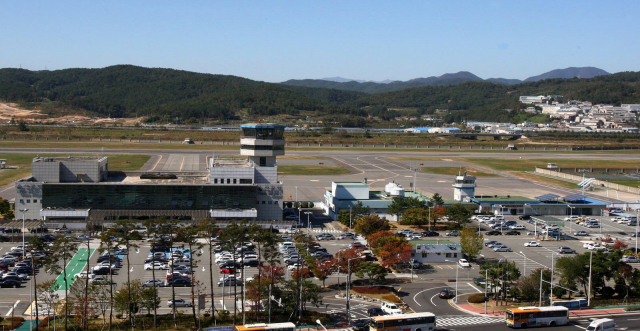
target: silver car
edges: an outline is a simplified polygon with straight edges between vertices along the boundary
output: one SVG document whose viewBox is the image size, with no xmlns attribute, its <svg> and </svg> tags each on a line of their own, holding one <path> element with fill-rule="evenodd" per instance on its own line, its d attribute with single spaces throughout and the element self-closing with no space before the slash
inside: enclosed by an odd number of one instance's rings
<svg viewBox="0 0 640 331">
<path fill-rule="evenodd" d="M 509 252 L 513 251 L 507 246 L 503 245 L 501 246 L 496 246 L 492 249 L 496 252 Z"/>
</svg>

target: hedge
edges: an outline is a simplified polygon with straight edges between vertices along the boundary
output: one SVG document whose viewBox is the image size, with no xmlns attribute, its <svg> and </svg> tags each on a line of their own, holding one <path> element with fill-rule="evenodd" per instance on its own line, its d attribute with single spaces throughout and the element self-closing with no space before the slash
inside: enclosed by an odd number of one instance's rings
<svg viewBox="0 0 640 331">
<path fill-rule="evenodd" d="M 486 297 L 485 299 L 484 293 L 475 293 L 477 294 L 473 294 L 468 297 L 468 302 L 471 303 L 481 303 L 485 302 Z"/>
</svg>

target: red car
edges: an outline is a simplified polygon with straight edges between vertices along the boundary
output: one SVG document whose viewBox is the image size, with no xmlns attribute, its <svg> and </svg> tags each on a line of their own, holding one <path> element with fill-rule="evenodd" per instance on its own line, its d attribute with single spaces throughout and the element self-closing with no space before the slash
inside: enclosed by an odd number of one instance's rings
<svg viewBox="0 0 640 331">
<path fill-rule="evenodd" d="M 234 267 L 225 267 L 220 269 L 220 273 L 228 274 L 232 273 L 236 273 L 236 268 Z"/>
</svg>

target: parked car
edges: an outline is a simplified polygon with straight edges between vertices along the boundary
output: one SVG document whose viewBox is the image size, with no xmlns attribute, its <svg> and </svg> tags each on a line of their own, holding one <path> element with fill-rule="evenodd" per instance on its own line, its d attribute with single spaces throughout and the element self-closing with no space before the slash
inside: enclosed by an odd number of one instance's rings
<svg viewBox="0 0 640 331">
<path fill-rule="evenodd" d="M 166 286 L 169 287 L 191 287 L 191 280 L 187 278 L 178 278 L 174 279 L 168 280 Z"/>
<path fill-rule="evenodd" d="M 170 268 L 165 264 L 160 262 L 154 262 L 152 263 L 148 263 L 144 265 L 144 270 L 149 270 L 153 269 L 158 270 L 166 270 Z"/>
<path fill-rule="evenodd" d="M 517 225 L 513 225 L 509 227 L 512 230 L 523 230 L 527 228 L 523 225 L 519 225 L 519 224 Z"/>
<path fill-rule="evenodd" d="M 542 246 L 536 241 L 529 241 L 531 242 L 527 242 L 523 245 L 526 247 L 538 247 Z"/>
<path fill-rule="evenodd" d="M 187 301 L 183 299 L 178 299 L 172 300 L 174 299 L 169 299 L 167 302 L 167 306 L 171 308 L 176 307 L 192 307 L 192 305 L 190 301 Z"/>
<path fill-rule="evenodd" d="M 622 257 L 622 262 L 631 263 L 639 263 L 640 261 L 637 257 L 631 255 L 627 255 Z"/>
<path fill-rule="evenodd" d="M 2 279 L 4 280 L 0 280 L 0 287 L 5 288 L 17 288 L 21 287 L 21 281 L 13 279 Z"/>
<path fill-rule="evenodd" d="M 487 247 L 489 247 L 489 245 L 492 245 L 498 243 L 497 241 L 489 241 L 483 244 Z"/>
<path fill-rule="evenodd" d="M 575 254 L 576 252 L 575 250 L 569 247 L 563 246 L 561 247 L 559 247 L 558 252 L 561 254 Z"/>
<path fill-rule="evenodd" d="M 224 285 L 225 286 L 236 286 L 234 285 L 242 286 L 243 284 L 241 280 L 234 277 L 227 277 L 223 279 L 225 280 L 220 280 L 217 282 L 217 286 L 220 287 Z"/>
<path fill-rule="evenodd" d="M 501 235 L 501 232 L 500 231 L 492 230 L 490 231 L 485 232 L 485 235 L 490 235 L 488 236 L 495 235 Z"/>
<path fill-rule="evenodd" d="M 351 320 L 350 324 L 353 331 L 368 331 L 369 329 L 369 319 L 358 319 L 356 320 Z"/>
<path fill-rule="evenodd" d="M 496 246 L 503 246 L 503 244 L 498 242 L 495 242 L 495 240 L 492 244 L 491 242 L 486 244 L 487 247 L 490 248 L 494 248 Z"/>
<path fill-rule="evenodd" d="M 236 268 L 232 266 L 226 266 L 228 267 L 221 268 L 219 271 L 220 273 L 225 274 L 234 274 L 236 272 Z"/>
<path fill-rule="evenodd" d="M 506 235 L 520 235 L 520 232 L 515 230 L 511 230 L 504 233 Z"/>
<path fill-rule="evenodd" d="M 318 241 L 319 240 L 335 240 L 335 237 L 332 235 L 328 233 L 322 233 L 316 237 Z"/>
<path fill-rule="evenodd" d="M 521 220 L 530 220 L 531 218 L 531 216 L 529 215 L 523 215 L 518 217 L 520 221 Z"/>
<path fill-rule="evenodd" d="M 156 280 L 149 280 L 145 281 L 142 285 L 144 287 L 160 287 L 164 286 L 164 282 L 158 279 L 154 279 Z"/>
<path fill-rule="evenodd" d="M 492 249 L 496 252 L 509 252 L 513 251 L 507 246 L 503 245 L 501 246 L 497 246 Z"/>
<path fill-rule="evenodd" d="M 434 231 L 423 231 L 425 232 L 421 232 L 421 236 L 424 237 L 428 237 L 439 236 L 439 233 Z"/>
<path fill-rule="evenodd" d="M 448 232 L 447 231 L 445 235 L 448 236 L 459 236 L 459 231 L 457 230 L 452 230 Z"/>
<path fill-rule="evenodd" d="M 460 259 L 458 262 L 461 267 L 471 267 L 470 263 L 465 259 Z"/>
<path fill-rule="evenodd" d="M 586 231 L 581 230 L 581 231 L 574 232 L 574 236 L 587 236 L 590 234 Z"/>
<path fill-rule="evenodd" d="M 338 236 L 338 239 L 356 239 L 356 235 L 353 233 L 352 233 L 346 232 L 348 233 L 343 233 Z"/>
</svg>

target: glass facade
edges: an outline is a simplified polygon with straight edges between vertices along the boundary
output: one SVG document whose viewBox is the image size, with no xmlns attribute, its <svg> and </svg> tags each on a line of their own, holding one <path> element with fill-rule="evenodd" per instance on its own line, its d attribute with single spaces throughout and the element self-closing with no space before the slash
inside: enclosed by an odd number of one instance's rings
<svg viewBox="0 0 640 331">
<path fill-rule="evenodd" d="M 84 208 L 115 210 L 202 210 L 235 208 L 246 209 L 255 208 L 255 202 L 257 194 L 256 186 L 175 185 L 145 185 L 95 184 L 45 184 L 43 186 L 42 207 L 61 207 Z"/>
<path fill-rule="evenodd" d="M 243 137 L 247 137 L 261 139 L 283 139 L 284 131 L 284 127 L 243 127 L 242 129 L 243 133 Z"/>
<path fill-rule="evenodd" d="M 284 150 L 284 145 L 241 145 L 241 149 L 250 150 Z"/>
</svg>

